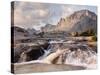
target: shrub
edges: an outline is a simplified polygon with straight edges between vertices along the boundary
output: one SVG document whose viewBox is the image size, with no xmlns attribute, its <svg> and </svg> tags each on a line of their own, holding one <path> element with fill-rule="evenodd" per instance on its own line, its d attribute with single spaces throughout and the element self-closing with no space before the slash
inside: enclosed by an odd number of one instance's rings
<svg viewBox="0 0 100 75">
<path fill-rule="evenodd" d="M 97 41 L 97 36 L 95 34 L 93 37 L 92 35 L 92 40 L 95 41 Z"/>
</svg>

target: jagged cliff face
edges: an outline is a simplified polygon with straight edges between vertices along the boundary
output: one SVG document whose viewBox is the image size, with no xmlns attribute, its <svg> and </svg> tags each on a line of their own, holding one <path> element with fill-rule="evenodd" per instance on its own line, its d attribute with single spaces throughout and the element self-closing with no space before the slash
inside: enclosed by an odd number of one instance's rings
<svg viewBox="0 0 100 75">
<path fill-rule="evenodd" d="M 94 13 L 88 10 L 79 10 L 81 11 L 77 11 L 73 13 L 73 14 L 68 17 L 64 18 L 61 18 L 57 25 L 58 26 L 54 29 L 62 31 L 75 32 L 77 31 L 80 32 L 90 29 L 92 29 L 96 31 L 97 29 L 97 15 Z"/>
</svg>

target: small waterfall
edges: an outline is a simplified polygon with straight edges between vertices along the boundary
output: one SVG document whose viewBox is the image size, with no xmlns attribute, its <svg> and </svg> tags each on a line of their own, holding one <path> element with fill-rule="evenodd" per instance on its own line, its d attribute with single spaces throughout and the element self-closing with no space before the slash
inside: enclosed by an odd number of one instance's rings
<svg viewBox="0 0 100 75">
<path fill-rule="evenodd" d="M 21 54 L 18 62 L 20 63 L 21 62 L 25 62 L 27 58 L 27 56 L 25 52 L 22 52 Z"/>
<path fill-rule="evenodd" d="M 83 44 L 84 48 L 82 49 L 78 47 L 77 46 L 77 50 L 72 51 L 68 53 L 67 52 L 65 64 L 69 64 L 73 65 L 84 66 L 88 68 L 86 69 L 90 68 L 93 69 L 91 68 L 96 68 L 96 63 L 97 65 L 96 61 L 97 63 L 97 57 L 96 52 L 94 52 L 91 48 L 86 45 L 84 46 Z M 81 47 L 82 47 L 82 46 L 81 45 Z"/>
<path fill-rule="evenodd" d="M 52 50 L 53 46 L 52 48 L 53 45 L 49 43 L 49 45 L 47 49 L 44 49 L 42 46 L 41 49 L 42 51 L 43 49 L 44 53 L 40 58 L 39 56 L 38 60 L 41 60 L 48 56 L 52 51 L 53 49 Z"/>
<path fill-rule="evenodd" d="M 60 56 L 59 55 L 59 60 L 55 63 L 53 64 L 69 64 L 77 66 L 83 66 L 88 68 L 86 69 L 93 69 L 97 67 L 96 65 L 97 63 L 97 53 L 90 47 L 85 43 L 83 44 L 82 42 L 70 41 L 65 41 L 64 43 L 64 40 L 58 41 L 59 40 L 55 41 L 57 40 L 51 40 L 49 41 L 49 45 L 45 50 L 42 46 L 41 49 L 41 53 L 45 53 L 36 60 L 30 61 L 28 62 L 33 63 L 45 63 L 41 60 L 44 59 L 51 54 L 55 52 L 59 49 L 61 50 L 64 49 L 69 49 L 69 51 L 67 51 Z M 24 51 L 21 55 L 21 58 L 19 62 L 22 61 L 24 62 L 25 61 L 27 56 L 26 56 Z M 32 49 L 27 50 L 29 51 Z"/>
<path fill-rule="evenodd" d="M 83 66 L 88 68 L 86 69 L 90 68 L 93 69 L 91 68 L 96 68 L 97 56 L 96 52 L 91 49 L 93 48 L 90 48 L 87 44 L 83 44 L 79 43 L 76 44 L 75 41 L 71 41 L 71 43 L 68 41 L 68 44 L 66 41 L 66 43 L 59 41 L 61 42 L 55 41 L 51 41 L 49 42 L 50 44 L 47 49 L 48 50 L 43 49 L 42 47 L 42 50 L 44 50 L 44 55 L 38 59 L 42 59 L 46 57 L 53 52 L 55 52 L 58 48 L 61 49 L 61 47 L 64 48 L 69 48 L 70 50 L 66 53 L 65 53 L 61 56 L 60 57 L 61 60 L 63 64 L 69 64 L 79 66 Z M 71 44 L 73 43 L 75 43 L 75 44 Z M 66 46 L 63 45 L 67 44 L 66 45 Z M 62 56 L 62 60 L 61 58 Z"/>
<path fill-rule="evenodd" d="M 59 43 L 58 45 L 57 41 L 49 41 L 49 43 L 48 41 L 49 45 L 47 49 L 44 49 L 42 46 L 41 49 L 42 51 L 43 49 L 44 53 L 40 58 L 39 56 L 38 60 L 41 60 L 48 56 L 50 54 L 54 52 L 59 48 Z M 56 42 L 56 43 L 55 44 L 55 42 Z"/>
</svg>

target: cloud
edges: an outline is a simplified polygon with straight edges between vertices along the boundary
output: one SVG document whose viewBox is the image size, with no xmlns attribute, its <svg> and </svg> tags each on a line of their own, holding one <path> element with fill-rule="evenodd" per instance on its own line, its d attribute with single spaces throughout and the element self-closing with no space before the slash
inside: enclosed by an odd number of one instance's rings
<svg viewBox="0 0 100 75">
<path fill-rule="evenodd" d="M 26 28 L 30 28 L 36 26 L 34 27 L 39 27 L 43 26 L 48 23 L 53 24 L 57 24 L 57 23 L 61 17 L 62 17 L 66 18 L 65 17 L 70 15 L 71 14 L 75 11 L 83 9 L 87 9 L 85 8 L 92 10 L 93 8 L 92 6 L 92 8 L 85 6 L 70 5 L 60 4 L 61 5 L 57 4 L 43 3 L 24 2 L 22 2 L 16 1 L 14 7 L 14 25 L 15 25 Z"/>
<path fill-rule="evenodd" d="M 70 15 L 74 12 L 74 9 L 70 6 L 66 5 L 62 5 L 62 17 L 66 17 Z"/>
<path fill-rule="evenodd" d="M 45 22 L 46 22 L 47 19 L 48 21 L 49 16 L 49 12 L 48 7 L 46 7 L 42 4 L 36 4 L 25 2 L 15 2 L 14 15 L 14 25 L 20 26 L 23 27 L 32 27 L 34 25 L 40 25 L 40 23 Z"/>
</svg>

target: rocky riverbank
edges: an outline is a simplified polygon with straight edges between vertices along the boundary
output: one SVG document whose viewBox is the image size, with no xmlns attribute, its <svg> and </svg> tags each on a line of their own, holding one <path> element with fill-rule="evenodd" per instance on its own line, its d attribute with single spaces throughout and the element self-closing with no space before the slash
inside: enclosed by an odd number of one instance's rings
<svg viewBox="0 0 100 75">
<path fill-rule="evenodd" d="M 31 64 L 29 63 L 27 64 L 16 64 L 16 65 L 12 64 L 12 67 L 14 65 L 14 70 L 15 74 L 27 73 L 31 73 L 36 72 L 34 73 L 39 72 L 48 72 L 61 71 L 69 71 L 72 70 L 70 71 L 77 70 L 84 70 L 85 68 L 85 67 L 70 65 L 66 65 L 62 64 L 64 65 L 60 64 L 44 64 L 34 63 L 36 64 L 32 63 Z"/>
</svg>

